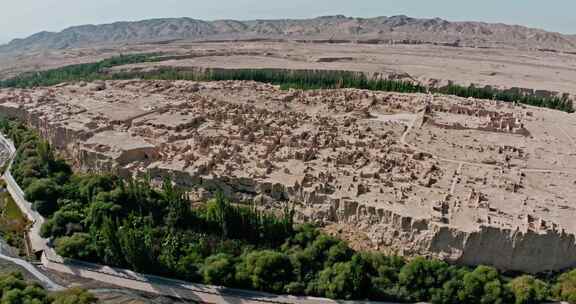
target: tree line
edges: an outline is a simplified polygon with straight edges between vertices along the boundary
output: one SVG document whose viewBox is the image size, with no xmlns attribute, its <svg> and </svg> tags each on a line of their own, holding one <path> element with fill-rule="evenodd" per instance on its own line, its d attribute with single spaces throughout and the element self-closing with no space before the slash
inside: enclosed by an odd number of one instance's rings
<svg viewBox="0 0 576 304">
<path fill-rule="evenodd" d="M 523 93 L 518 90 L 510 90 L 506 91 L 493 88 L 488 86 L 486 87 L 478 87 L 471 85 L 467 87 L 453 84 L 451 84 L 444 87 L 433 89 L 434 92 L 449 95 L 453 95 L 463 97 L 471 97 L 481 99 L 486 99 L 497 100 L 507 102 L 513 102 L 558 110 L 570 113 L 574 112 L 573 103 L 566 94 L 560 96 L 539 96 L 534 93 Z"/>
<path fill-rule="evenodd" d="M 93 63 L 76 64 L 43 71 L 31 72 L 27 72 L 12 78 L 4 80 L 0 80 L 0 88 L 30 88 L 42 86 L 50 86 L 60 84 L 65 82 L 84 81 L 91 81 L 110 78 L 106 74 L 106 70 L 115 66 L 154 61 L 158 60 L 158 54 L 130 54 L 116 56 Z"/>
<path fill-rule="evenodd" d="M 352 249 L 346 242 L 330 236 L 310 224 L 294 225 L 292 208 L 276 214 L 260 211 L 256 206 L 230 202 L 221 193 L 203 205 L 194 207 L 184 191 L 166 179 L 161 187 L 152 187 L 150 177 L 139 179 L 122 179 L 112 174 L 87 174 L 73 173 L 70 167 L 56 155 L 52 148 L 35 133 L 18 122 L 1 119 L 0 131 L 12 139 L 17 147 L 17 154 L 11 170 L 14 177 L 24 189 L 27 198 L 47 219 L 41 230 L 42 236 L 53 240 L 58 253 L 65 257 L 132 269 L 136 271 L 209 284 L 272 292 L 326 297 L 338 299 L 362 299 L 409 302 L 428 301 L 435 303 L 539 303 L 553 299 L 561 299 L 576 303 L 576 270 L 561 275 L 515 276 L 506 275 L 491 267 L 481 266 L 473 268 L 451 265 L 435 259 L 416 258 L 408 260 L 375 252 L 359 252 Z"/>
<path fill-rule="evenodd" d="M 463 86 L 452 84 L 437 88 L 432 87 L 428 88 L 410 81 L 394 80 L 368 77 L 365 73 L 349 71 L 317 70 L 256 69 L 211 69 L 195 70 L 166 67 L 146 72 L 124 72 L 108 73 L 106 69 L 121 65 L 145 62 L 157 62 L 165 59 L 158 54 L 130 54 L 117 56 L 97 62 L 67 66 L 50 70 L 23 74 L 14 78 L 0 81 L 0 87 L 15 87 L 24 88 L 53 85 L 65 82 L 82 81 L 134 79 L 166 80 L 220 81 L 225 80 L 240 80 L 255 81 L 277 85 L 284 89 L 326 89 L 349 88 L 407 93 L 419 93 L 428 92 L 452 95 L 463 97 L 470 97 L 520 103 L 540 107 L 550 108 L 567 112 L 574 112 L 573 104 L 567 95 L 559 96 L 541 96 L 535 93 L 525 93 L 518 91 L 507 91 L 489 87 Z"/>
<path fill-rule="evenodd" d="M 254 81 L 278 85 L 283 89 L 300 89 L 305 90 L 324 89 L 353 88 L 380 91 L 386 91 L 408 93 L 419 93 L 426 92 L 426 88 L 418 84 L 407 81 L 369 78 L 364 73 L 348 71 L 320 70 L 297 70 L 275 69 L 211 69 L 195 70 L 171 68 L 161 68 L 149 72 L 119 73 L 114 77 L 125 78 L 139 78 L 152 80 L 156 79 L 163 80 L 219 81 L 230 80 L 235 80 Z"/>
</svg>

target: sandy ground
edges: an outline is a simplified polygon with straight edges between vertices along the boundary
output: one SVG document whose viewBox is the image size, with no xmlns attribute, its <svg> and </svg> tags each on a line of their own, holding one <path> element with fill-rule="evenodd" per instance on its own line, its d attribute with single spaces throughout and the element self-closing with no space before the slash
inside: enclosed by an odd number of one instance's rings
<svg viewBox="0 0 576 304">
<path fill-rule="evenodd" d="M 264 55 L 256 56 L 245 55 L 225 56 L 209 56 L 191 59 L 165 62 L 160 65 L 236 68 L 265 67 L 270 68 L 321 69 L 349 70 L 390 74 L 409 74 L 412 78 L 425 82 L 437 80 L 442 81 L 451 80 L 462 84 L 470 83 L 506 87 L 516 87 L 576 93 L 576 55 L 566 54 L 498 49 L 455 48 L 426 45 L 375 45 L 272 43 L 262 44 L 239 43 L 237 44 L 212 44 L 199 46 L 217 50 L 262 51 Z"/>
<path fill-rule="evenodd" d="M 16 58 L 0 58 L 0 77 L 13 75 L 21 71 L 39 69 L 96 60 L 116 54 L 135 52 L 166 52 L 172 54 L 188 55 L 192 58 L 162 62 L 153 65 L 175 66 L 237 68 L 270 68 L 350 70 L 408 76 L 424 83 L 445 83 L 452 81 L 463 84 L 489 85 L 506 88 L 515 87 L 561 92 L 576 93 L 576 54 L 503 49 L 458 48 L 427 45 L 381 45 L 343 44 L 317 44 L 289 42 L 239 42 L 217 43 L 184 43 L 180 42 L 163 45 L 140 45 L 59 51 L 52 51 L 20 56 Z"/>
<path fill-rule="evenodd" d="M 576 225 L 573 220 L 576 176 L 576 116 L 560 112 L 488 101 L 439 96 L 430 99 L 421 94 L 399 94 L 350 90 L 318 91 L 282 91 L 275 87 L 247 82 L 216 82 L 210 83 L 121 81 L 106 83 L 106 90 L 94 91 L 80 84 L 31 91 L 3 90 L 0 96 L 2 109 L 35 113 L 50 124 L 42 128 L 67 131 L 55 134 L 51 140 L 63 148 L 78 137 L 86 155 L 76 160 L 79 166 L 107 170 L 116 166 L 130 172 L 153 168 L 160 174 L 184 173 L 179 181 L 184 186 L 193 185 L 197 178 L 227 185 L 262 189 L 279 183 L 290 190 L 290 199 L 312 207 L 302 210 L 304 220 L 343 223 L 369 236 L 369 242 L 359 233 L 357 241 L 365 247 L 381 248 L 391 233 L 378 231 L 367 213 L 384 218 L 391 212 L 415 224 L 426 222 L 441 227 L 451 227 L 462 233 L 472 233 L 485 228 L 519 231 L 538 237 L 558 240 L 557 248 L 576 233 Z M 494 49 L 453 48 L 427 45 L 405 46 L 343 44 L 309 44 L 281 42 L 237 42 L 233 43 L 177 43 L 162 45 L 137 45 L 118 48 L 63 51 L 0 61 L 0 73 L 7 75 L 16 71 L 89 61 L 119 53 L 162 51 L 180 56 L 178 60 L 123 66 L 119 70 L 160 66 L 238 68 L 336 69 L 378 73 L 445 85 L 450 80 L 463 84 L 491 85 L 506 88 L 515 87 L 576 93 L 576 54 Z M 526 246 L 519 249 L 511 245 L 511 265 L 502 265 L 511 269 L 530 269 L 531 261 L 546 257 Z M 543 270 L 576 264 L 567 260 L 573 256 L 571 249 L 545 263 Z M 437 248 L 453 257 L 476 253 L 476 249 L 452 250 L 457 244 Z M 495 260 L 470 260 L 466 263 L 495 263 L 499 251 L 491 250 Z M 400 248 L 420 242 L 390 243 Z M 323 211 L 338 208 L 338 218 Z M 330 205 L 336 199 L 344 202 L 337 207 Z M 518 268 L 517 260 L 528 261 Z M 422 116 L 426 107 L 433 108 Z M 85 138 L 86 130 L 94 130 Z M 414 252 L 423 253 L 415 245 Z M 418 122 L 424 116 L 426 123 Z"/>
<path fill-rule="evenodd" d="M 113 165 L 96 159 L 107 158 L 130 171 L 149 169 L 188 172 L 191 176 L 226 176 L 291 187 L 296 184 L 309 184 L 311 179 L 321 183 L 326 172 L 333 189 L 325 193 L 337 198 L 354 199 L 368 206 L 387 209 L 417 218 L 432 218 L 431 210 L 448 195 L 455 198 L 449 223 L 465 231 L 475 231 L 479 225 L 528 229 L 533 221 L 518 220 L 527 214 L 561 226 L 569 231 L 576 231 L 569 212 L 563 212 L 576 195 L 571 186 L 576 178 L 576 119 L 574 115 L 545 109 L 443 96 L 432 97 L 421 94 L 378 93 L 354 90 L 314 91 L 282 91 L 275 87 L 249 82 L 223 82 L 217 83 L 121 81 L 107 82 L 105 91 L 94 92 L 87 86 L 70 86 L 32 91 L 7 91 L 0 96 L 6 110 L 24 107 L 28 112 L 43 113 L 42 118 L 52 123 L 51 128 L 66 128 L 70 134 L 53 137 L 56 146 L 69 144 L 67 137 L 94 129 L 89 137 L 81 141 L 88 154 L 76 160 L 81 167 Z M 425 125 L 416 126 L 422 107 L 433 106 Z M 407 149 L 432 155 L 435 160 L 413 155 Z M 503 211 L 488 215 L 480 214 L 488 206 Z M 545 206 L 538 210 L 527 210 L 529 205 Z M 470 222 L 471 212 L 476 220 Z M 458 202 L 466 202 L 461 209 Z M 254 130 L 252 139 L 248 130 Z M 190 180 L 182 178 L 184 184 Z"/>
</svg>

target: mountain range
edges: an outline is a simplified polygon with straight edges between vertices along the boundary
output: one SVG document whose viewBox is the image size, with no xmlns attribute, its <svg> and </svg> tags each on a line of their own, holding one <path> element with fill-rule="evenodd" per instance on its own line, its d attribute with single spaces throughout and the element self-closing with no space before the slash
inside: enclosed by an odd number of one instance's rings
<svg viewBox="0 0 576 304">
<path fill-rule="evenodd" d="M 576 50 L 576 35 L 566 35 L 522 26 L 497 23 L 471 22 L 452 22 L 437 18 L 431 19 L 424 19 L 399 16 L 368 18 L 355 18 L 338 15 L 306 19 L 260 20 L 245 21 L 227 20 L 205 21 L 188 18 L 175 18 L 153 19 L 131 22 L 120 22 L 98 25 L 84 25 L 71 27 L 59 32 L 40 32 L 23 39 L 15 39 L 7 44 L 0 46 L 0 51 L 5 53 L 34 51 L 50 49 L 64 49 L 105 45 L 176 40 L 197 41 L 232 40 L 267 39 L 321 41 L 348 41 L 370 43 L 429 43 L 473 47 L 496 47 L 569 51 Z"/>
</svg>

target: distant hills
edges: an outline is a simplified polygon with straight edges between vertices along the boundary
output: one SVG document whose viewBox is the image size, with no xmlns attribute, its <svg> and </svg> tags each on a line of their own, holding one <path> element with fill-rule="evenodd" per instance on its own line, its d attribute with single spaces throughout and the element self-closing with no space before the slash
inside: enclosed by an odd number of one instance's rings
<svg viewBox="0 0 576 304">
<path fill-rule="evenodd" d="M 456 46 L 521 48 L 553 50 L 576 50 L 576 36 L 566 35 L 522 26 L 477 22 L 452 22 L 437 18 L 433 19 L 421 19 L 402 16 L 367 18 L 354 18 L 342 16 L 328 16 L 309 19 L 263 20 L 244 21 L 228 20 L 206 21 L 187 18 L 152 19 L 133 22 L 118 22 L 110 24 L 73 26 L 60 32 L 40 32 L 23 39 L 16 39 L 5 45 L 0 46 L 0 52 L 18 52 L 85 47 L 97 45 L 124 44 L 143 42 L 155 42 L 179 39 L 192 41 L 205 40 L 232 40 L 265 39 L 335 41 L 357 41 L 365 43 L 387 43 L 391 42 L 412 43 L 432 43 Z"/>
</svg>

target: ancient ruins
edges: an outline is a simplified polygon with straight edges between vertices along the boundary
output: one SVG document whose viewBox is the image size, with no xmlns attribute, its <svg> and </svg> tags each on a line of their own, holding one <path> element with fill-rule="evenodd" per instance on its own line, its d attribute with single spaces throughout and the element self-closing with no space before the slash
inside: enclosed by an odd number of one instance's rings
<svg viewBox="0 0 576 304">
<path fill-rule="evenodd" d="M 70 84 L 32 90 L 8 89 L 0 90 L 0 112 L 22 118 L 41 132 L 80 169 L 87 171 L 112 171 L 125 175 L 150 173 L 155 180 L 169 175 L 179 184 L 190 188 L 193 199 L 203 201 L 219 188 L 238 201 L 254 201 L 264 208 L 279 209 L 287 203 L 296 206 L 298 220 L 319 223 L 328 231 L 352 240 L 352 245 L 406 255 L 426 255 L 466 264 L 489 264 L 505 269 L 535 272 L 576 266 L 576 158 L 576 115 L 561 112 L 493 101 L 429 95 L 376 92 L 349 89 L 312 91 L 284 90 L 262 83 L 233 81 L 202 83 L 179 81 L 147 81 L 134 80 Z"/>
</svg>

